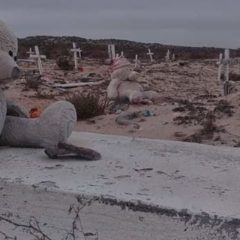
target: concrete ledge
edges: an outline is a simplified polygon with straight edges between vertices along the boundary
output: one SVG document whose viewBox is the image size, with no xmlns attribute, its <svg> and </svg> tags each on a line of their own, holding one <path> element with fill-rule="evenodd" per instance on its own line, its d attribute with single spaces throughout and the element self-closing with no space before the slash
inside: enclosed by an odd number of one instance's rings
<svg viewBox="0 0 240 240">
<path fill-rule="evenodd" d="M 13 214 L 13 218 L 24 222 L 31 216 L 38 218 L 45 231 L 58 240 L 71 225 L 71 217 L 67 212 L 68 207 L 76 201 L 74 196 L 80 194 L 82 198 L 92 199 L 91 204 L 85 207 L 81 213 L 85 231 L 91 233 L 86 239 L 96 239 L 95 232 L 99 233 L 99 240 L 106 239 L 116 240 L 125 239 L 172 239 L 238 239 L 240 224 L 240 176 L 239 172 L 240 150 L 224 147 L 216 147 L 168 141 L 141 139 L 85 133 L 74 133 L 71 139 L 72 142 L 98 150 L 103 156 L 102 160 L 94 162 L 67 160 L 49 160 L 44 154 L 42 150 L 1 148 L 0 163 L 0 193 L 4 195 L 0 200 L 0 212 Z M 7 224 L 0 222 L 0 228 L 13 234 L 14 232 Z M 21 239 L 29 239 L 24 234 Z M 17 232 L 18 236 L 24 233 Z"/>
</svg>

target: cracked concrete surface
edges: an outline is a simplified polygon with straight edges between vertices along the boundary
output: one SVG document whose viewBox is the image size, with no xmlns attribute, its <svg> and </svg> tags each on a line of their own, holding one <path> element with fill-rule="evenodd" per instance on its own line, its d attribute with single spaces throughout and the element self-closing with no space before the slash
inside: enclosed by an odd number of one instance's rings
<svg viewBox="0 0 240 240">
<path fill-rule="evenodd" d="M 126 137 L 74 132 L 70 142 L 98 150 L 102 155 L 102 160 L 90 162 L 71 159 L 61 160 L 51 160 L 46 157 L 41 149 L 25 149 L 1 148 L 0 163 L 0 192 L 2 196 L 0 200 L 0 209 L 3 214 L 10 214 L 14 219 L 25 221 L 31 216 L 36 216 L 43 225 L 44 230 L 57 239 L 70 227 L 71 218 L 67 212 L 68 206 L 75 201 L 74 195 L 79 195 L 89 198 L 94 197 L 94 201 L 82 211 L 82 217 L 86 231 L 93 233 L 98 232 L 100 240 L 105 239 L 157 239 L 236 239 L 240 238 L 238 231 L 240 227 L 240 174 L 240 149 L 225 147 L 217 147 L 169 141 L 131 138 Z M 0 222 L 0 228 L 14 234 L 13 230 L 5 224 Z M 94 234 L 90 235 L 87 239 L 94 239 Z M 29 239 L 23 235 L 21 239 Z M 18 232 L 18 237 L 22 234 Z"/>
</svg>

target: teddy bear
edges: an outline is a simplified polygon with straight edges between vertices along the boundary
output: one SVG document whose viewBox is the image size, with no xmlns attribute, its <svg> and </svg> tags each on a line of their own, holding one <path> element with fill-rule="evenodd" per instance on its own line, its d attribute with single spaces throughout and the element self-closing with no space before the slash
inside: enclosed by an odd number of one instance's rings
<svg viewBox="0 0 240 240">
<path fill-rule="evenodd" d="M 118 57 L 114 59 L 111 67 L 112 71 L 110 78 L 111 78 L 110 84 L 108 86 L 107 91 L 107 95 L 110 100 L 122 100 L 126 99 L 131 103 L 135 104 L 140 103 L 150 103 L 155 100 L 159 97 L 157 92 L 153 91 L 144 91 L 143 87 L 137 82 L 138 76 L 139 78 L 139 73 L 133 70 L 132 70 L 130 62 L 125 58 L 123 57 Z"/>
<path fill-rule="evenodd" d="M 44 148 L 46 153 L 49 158 L 54 158 L 72 156 L 89 160 L 95 160 L 100 159 L 101 155 L 94 150 L 80 147 L 69 144 L 67 141 L 74 128 L 77 118 L 75 107 L 69 101 L 58 101 L 52 104 L 43 111 L 40 117 L 31 119 L 22 107 L 6 99 L 1 88 L 5 83 L 18 78 L 21 73 L 21 71 L 15 60 L 17 47 L 16 44 L 16 38 L 1 21 L 0 23 L 0 85 L 0 145 L 3 146 L 26 147 L 37 148 Z"/>
</svg>

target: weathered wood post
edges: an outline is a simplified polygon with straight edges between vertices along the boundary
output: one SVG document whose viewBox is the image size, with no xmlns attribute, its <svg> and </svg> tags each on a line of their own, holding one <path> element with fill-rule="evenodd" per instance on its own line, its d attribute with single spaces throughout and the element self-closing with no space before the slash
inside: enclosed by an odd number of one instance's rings
<svg viewBox="0 0 240 240">
<path fill-rule="evenodd" d="M 81 49 L 76 47 L 76 43 L 73 43 L 73 49 L 72 47 L 71 52 L 73 52 L 74 62 L 74 66 L 75 70 L 78 70 L 78 54 L 80 59 L 81 59 L 81 51 L 82 53 Z"/>
<path fill-rule="evenodd" d="M 165 60 L 167 63 L 170 62 L 170 50 L 168 48 L 165 58 Z"/>
<path fill-rule="evenodd" d="M 218 81 L 221 81 L 222 70 L 223 64 L 223 55 L 221 52 L 219 55 L 219 61 L 217 62 L 218 66 Z"/>
<path fill-rule="evenodd" d="M 32 48 L 30 48 L 28 52 L 25 53 L 29 54 L 29 59 L 31 56 L 32 55 L 35 53 L 32 51 Z"/>
<path fill-rule="evenodd" d="M 37 64 L 40 75 L 44 74 L 43 73 L 43 70 L 42 61 L 40 60 L 45 59 L 46 59 L 46 56 L 44 55 L 40 55 L 40 52 L 38 46 L 33 47 L 35 48 L 35 54 L 30 54 L 30 58 L 29 56 L 30 59 L 35 59 L 37 60 Z"/>
<path fill-rule="evenodd" d="M 116 55 L 115 46 L 114 44 L 109 44 L 108 47 L 108 56 L 110 60 L 111 60 L 115 59 Z"/>
<path fill-rule="evenodd" d="M 147 55 L 149 55 L 150 59 L 151 64 L 153 62 L 153 58 L 154 52 L 153 54 L 149 48 L 148 51 Z"/>
<path fill-rule="evenodd" d="M 230 93 L 229 88 L 230 88 L 229 79 L 229 69 L 230 57 L 230 53 L 229 49 L 225 49 L 224 56 L 223 64 L 224 76 L 224 96 L 228 95 Z"/>
<path fill-rule="evenodd" d="M 134 67 L 137 68 L 138 66 L 138 55 L 136 53 L 135 58 L 134 63 L 135 61 L 135 63 Z"/>
</svg>

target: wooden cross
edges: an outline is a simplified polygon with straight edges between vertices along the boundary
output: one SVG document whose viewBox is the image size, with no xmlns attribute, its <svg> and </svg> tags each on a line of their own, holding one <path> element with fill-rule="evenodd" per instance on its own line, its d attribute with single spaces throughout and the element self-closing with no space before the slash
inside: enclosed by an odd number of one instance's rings
<svg viewBox="0 0 240 240">
<path fill-rule="evenodd" d="M 76 43 L 73 43 L 73 48 L 71 50 L 72 53 L 73 51 L 74 63 L 75 70 L 78 70 L 78 58 L 82 59 L 81 58 L 81 51 L 82 53 L 81 49 L 76 47 Z"/>
<path fill-rule="evenodd" d="M 223 55 L 221 52 L 219 55 L 219 61 L 217 62 L 218 66 L 218 81 L 221 81 L 222 68 L 223 64 Z"/>
<path fill-rule="evenodd" d="M 221 80 L 222 70 L 223 70 L 224 77 L 223 82 L 224 80 L 223 86 L 224 96 L 228 95 L 230 92 L 229 74 L 229 66 L 231 61 L 230 60 L 230 53 L 229 49 L 225 49 L 224 53 L 224 57 L 223 59 L 223 54 L 220 54 L 219 57 L 219 61 L 216 63 L 219 65 L 218 72 L 218 78 L 219 82 Z"/>
<path fill-rule="evenodd" d="M 29 53 L 29 59 L 30 57 L 30 56 L 34 54 L 34 51 L 33 53 L 32 49 L 31 47 L 27 53 L 28 55 Z"/>
<path fill-rule="evenodd" d="M 37 60 L 37 64 L 40 75 L 44 74 L 43 73 L 43 70 L 42 61 L 40 60 L 45 59 L 46 59 L 46 56 L 44 55 L 40 55 L 39 49 L 38 46 L 35 46 L 35 54 L 32 54 L 31 53 L 30 58 L 35 59 Z"/>
<path fill-rule="evenodd" d="M 153 62 L 153 58 L 154 52 L 153 54 L 149 48 L 148 51 L 147 55 L 149 55 L 150 59 L 151 64 Z"/>
<path fill-rule="evenodd" d="M 224 66 L 224 81 L 227 82 L 229 81 L 229 69 L 230 57 L 230 53 L 229 49 L 225 49 L 224 56 L 224 62 L 223 60 Z"/>
<path fill-rule="evenodd" d="M 116 58 L 115 47 L 115 45 L 113 44 L 109 44 L 108 47 L 108 55 L 110 60 L 112 60 Z"/>
<path fill-rule="evenodd" d="M 168 62 L 170 61 L 170 50 L 168 49 L 165 57 L 165 61 Z"/>
<path fill-rule="evenodd" d="M 135 68 L 137 68 L 139 64 L 138 57 L 137 53 L 135 56 L 135 61 L 134 59 L 135 64 Z"/>
</svg>

